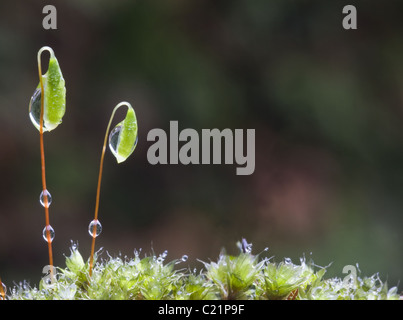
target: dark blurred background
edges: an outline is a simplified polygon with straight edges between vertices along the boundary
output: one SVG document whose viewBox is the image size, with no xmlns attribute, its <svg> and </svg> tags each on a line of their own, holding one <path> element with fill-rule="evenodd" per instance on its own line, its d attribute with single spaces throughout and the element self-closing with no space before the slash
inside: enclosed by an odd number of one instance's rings
<svg viewBox="0 0 403 320">
<path fill-rule="evenodd" d="M 86 228 L 93 217 L 99 161 L 105 130 L 113 107 L 123 99 L 134 104 L 139 124 L 139 142 L 134 154 L 119 166 L 109 150 L 105 158 L 99 217 L 104 229 L 96 244 L 113 255 L 133 256 L 133 250 L 142 248 L 143 253 L 168 251 L 168 260 L 189 255 L 188 266 L 202 268 L 198 260 L 215 260 L 223 246 L 230 253 L 238 253 L 235 243 L 243 237 L 252 243 L 255 254 L 269 246 L 268 256 L 274 255 L 276 261 L 290 256 L 295 263 L 304 254 L 323 266 L 333 262 L 327 274 L 342 276 L 342 266 L 358 263 L 363 275 L 379 274 L 393 286 L 402 279 L 403 251 L 403 1 L 306 1 L 300 0 L 166 1 L 92 0 L 48 1 L 2 0 L 0 4 L 0 276 L 7 285 L 24 280 L 37 284 L 43 267 L 48 264 L 47 247 L 41 235 L 45 222 L 44 211 L 38 201 L 41 190 L 39 134 L 28 118 L 28 102 L 38 82 L 36 54 L 44 44 L 53 48 L 61 66 L 67 87 L 67 107 L 62 126 L 45 135 L 47 183 L 53 198 L 49 218 L 56 234 L 53 244 L 56 265 L 63 266 L 72 240 L 77 241 L 84 257 L 88 259 L 91 239 Z M 150 165 L 147 160 L 148 132 L 155 127 L 169 132 L 169 120 L 178 120 L 180 128 L 256 129 L 256 170 L 252 176 L 236 176 L 236 165 Z M 353 3 L 358 10 L 358 29 L 347 31 L 342 28 L 342 8 Z M 46 3 L 57 7 L 57 30 L 44 30 L 42 9 Z M 123 110 L 114 123 L 124 116 Z"/>
</svg>

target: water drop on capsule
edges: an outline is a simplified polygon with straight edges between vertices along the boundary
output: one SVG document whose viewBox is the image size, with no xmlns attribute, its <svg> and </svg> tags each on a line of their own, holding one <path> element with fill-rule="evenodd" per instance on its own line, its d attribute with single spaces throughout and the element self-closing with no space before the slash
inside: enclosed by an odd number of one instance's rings
<svg viewBox="0 0 403 320">
<path fill-rule="evenodd" d="M 109 138 L 109 146 L 111 151 L 115 156 L 117 153 L 117 148 L 119 135 L 121 131 L 122 126 L 121 125 L 117 125 L 110 133 Z"/>
<path fill-rule="evenodd" d="M 89 225 L 88 231 L 91 237 L 93 237 L 94 235 L 94 231 L 95 229 L 95 237 L 99 236 L 102 231 L 102 226 L 99 220 L 95 219 L 91 221 Z"/>
<path fill-rule="evenodd" d="M 45 207 L 46 207 L 45 200 L 45 196 L 46 194 L 47 202 L 47 207 L 49 207 L 52 202 L 52 197 L 50 193 L 49 194 L 48 190 L 44 190 L 46 191 L 42 191 L 40 195 L 40 199 L 39 200 L 42 206 Z"/>
<path fill-rule="evenodd" d="M 52 242 L 55 236 L 55 232 L 51 225 L 47 226 L 43 229 L 43 236 L 44 240 L 48 242 L 47 232 L 48 233 L 49 231 L 50 235 L 50 242 Z"/>
<path fill-rule="evenodd" d="M 41 89 L 37 88 L 34 92 L 31 98 L 29 105 L 29 116 L 34 126 L 39 130 L 40 128 L 40 123 L 41 103 Z M 45 125 L 45 122 L 43 122 L 43 132 L 47 131 L 47 129 Z"/>
<path fill-rule="evenodd" d="M 123 157 L 118 153 L 119 137 L 122 130 L 122 124 L 119 124 L 110 132 L 109 137 L 109 147 L 112 153 L 118 160 L 123 161 Z M 134 144 L 131 149 L 130 154 L 134 150 L 136 146 L 138 141 L 138 137 L 136 137 L 136 140 Z"/>
</svg>

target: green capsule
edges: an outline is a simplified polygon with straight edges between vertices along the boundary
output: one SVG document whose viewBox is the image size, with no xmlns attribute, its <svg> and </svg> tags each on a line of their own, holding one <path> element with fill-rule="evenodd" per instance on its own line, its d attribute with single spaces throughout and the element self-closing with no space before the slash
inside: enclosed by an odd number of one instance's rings
<svg viewBox="0 0 403 320">
<path fill-rule="evenodd" d="M 137 144 L 138 138 L 137 134 L 138 132 L 137 121 L 135 113 L 132 107 L 128 105 L 127 113 L 125 119 L 116 125 L 109 135 L 109 146 L 112 153 L 116 158 L 118 163 L 125 161 L 133 152 Z"/>
<path fill-rule="evenodd" d="M 66 101 L 66 93 L 65 82 L 57 59 L 54 54 L 53 50 L 49 47 L 42 47 L 38 53 L 38 63 L 40 67 L 40 55 L 45 50 L 49 51 L 50 55 L 48 70 L 42 77 L 43 88 L 44 92 L 43 101 L 44 105 L 43 114 L 43 131 L 50 131 L 56 128 L 60 124 L 65 113 Z M 41 89 L 41 85 L 39 84 L 30 100 L 29 111 L 30 118 L 35 127 L 39 130 L 40 128 L 41 102 L 42 94 Z"/>
</svg>

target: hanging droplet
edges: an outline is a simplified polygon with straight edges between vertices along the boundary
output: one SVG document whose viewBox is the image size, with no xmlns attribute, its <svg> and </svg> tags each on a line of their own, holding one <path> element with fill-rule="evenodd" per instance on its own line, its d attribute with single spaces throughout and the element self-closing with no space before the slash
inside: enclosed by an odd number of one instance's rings
<svg viewBox="0 0 403 320">
<path fill-rule="evenodd" d="M 99 235 L 102 231 L 102 226 L 98 219 L 94 219 L 89 225 L 88 231 L 90 235 L 91 236 L 93 237 L 95 231 L 95 237 L 99 236 Z"/>
<path fill-rule="evenodd" d="M 51 228 L 53 227 L 49 225 L 47 226 L 43 229 L 43 236 L 44 240 L 48 242 L 48 233 L 49 231 L 50 242 L 52 242 L 55 236 L 55 232 L 53 228 Z"/>
<path fill-rule="evenodd" d="M 121 142 L 121 137 L 120 135 L 122 131 L 122 122 L 121 122 L 110 132 L 109 139 L 109 146 L 112 153 L 116 158 L 118 162 L 120 162 L 124 161 L 127 157 L 128 156 L 122 156 L 122 154 L 118 151 L 119 145 Z M 131 145 L 130 150 L 128 153 L 130 155 L 134 150 L 137 144 L 138 140 L 138 135 L 133 145 Z"/>
<path fill-rule="evenodd" d="M 115 156 L 116 156 L 117 152 L 117 148 L 118 142 L 119 134 L 122 128 L 122 126 L 121 125 L 117 125 L 110 133 L 109 138 L 109 145 L 110 149 Z"/>
<path fill-rule="evenodd" d="M 34 92 L 31 98 L 29 105 L 29 116 L 34 126 L 39 130 L 40 128 L 40 124 L 41 104 L 41 89 L 38 87 Z M 48 131 L 45 125 L 45 122 L 43 122 L 43 132 L 44 132 Z"/>
<path fill-rule="evenodd" d="M 47 201 L 47 207 L 49 207 L 52 202 L 52 197 L 50 193 L 49 194 L 48 190 L 44 190 L 46 191 L 42 191 L 40 195 L 40 200 L 39 200 L 42 206 L 45 207 L 46 207 L 45 199 L 45 195 L 46 195 Z"/>
</svg>

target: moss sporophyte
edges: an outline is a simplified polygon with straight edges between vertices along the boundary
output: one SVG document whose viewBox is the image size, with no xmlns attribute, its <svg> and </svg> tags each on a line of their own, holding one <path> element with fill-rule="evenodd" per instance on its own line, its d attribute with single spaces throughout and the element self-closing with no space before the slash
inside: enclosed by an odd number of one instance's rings
<svg viewBox="0 0 403 320">
<path fill-rule="evenodd" d="M 397 287 L 389 288 L 377 275 L 370 277 L 360 277 L 360 271 L 353 273 L 354 277 L 324 279 L 328 267 L 318 267 L 312 262 L 302 258 L 299 264 L 294 264 L 289 258 L 277 263 L 262 255 L 269 249 L 265 249 L 259 254 L 252 254 L 252 246 L 244 239 L 238 243 L 239 255 L 231 255 L 221 252 L 216 262 L 201 262 L 202 270 L 186 268 L 177 269 L 178 265 L 182 266 L 189 259 L 186 254 L 167 263 L 168 250 L 159 255 L 152 254 L 141 258 L 139 252 L 135 250 L 133 258 L 108 255 L 108 259 L 102 259 L 100 251 L 95 252 L 95 240 L 102 230 L 98 217 L 101 184 L 104 158 L 107 144 L 118 163 L 125 161 L 133 152 L 136 147 L 138 139 L 138 131 L 136 115 L 130 103 L 122 102 L 116 105 L 108 123 L 102 148 L 97 188 L 94 218 L 89 224 L 88 231 L 92 239 L 90 256 L 86 262 L 78 249 L 78 244 L 72 244 L 65 268 L 53 266 L 52 243 L 55 233 L 49 222 L 49 207 L 52 202 L 52 197 L 46 185 L 43 133 L 52 131 L 61 123 L 66 107 L 66 93 L 65 82 L 58 62 L 51 47 L 42 47 L 37 54 L 38 64 L 39 84 L 32 97 L 29 106 L 29 115 L 32 122 L 39 131 L 40 141 L 42 188 L 39 201 L 45 209 L 45 227 L 42 235 L 48 245 L 49 263 L 43 270 L 51 273 L 42 278 L 37 288 L 24 281 L 8 290 L 0 278 L 0 300 L 55 299 L 118 299 L 155 300 L 165 299 L 174 300 L 281 300 L 324 300 L 328 299 L 351 300 L 359 299 L 388 300 L 402 299 L 397 293 Z M 110 130 L 115 113 L 122 106 L 127 106 L 126 118 Z M 42 76 L 41 61 L 41 54 L 47 50 L 50 54 L 48 71 Z"/>
<path fill-rule="evenodd" d="M 46 184 L 45 158 L 43 132 L 54 130 L 60 124 L 65 113 L 66 103 L 66 93 L 65 82 L 57 59 L 52 48 L 45 46 L 38 51 L 37 56 L 39 83 L 29 103 L 29 115 L 31 120 L 35 127 L 39 130 L 40 140 L 41 168 L 42 186 L 42 191 L 40 194 L 40 202 L 45 209 L 45 227 L 43 230 L 43 237 L 48 244 L 49 264 L 51 268 L 51 273 L 53 273 L 53 263 L 52 244 L 55 234 L 54 230 L 50 224 L 49 219 L 49 209 L 52 199 Z M 48 71 L 42 75 L 41 56 L 44 51 L 48 51 L 50 55 L 48 67 Z"/>
<path fill-rule="evenodd" d="M 89 269 L 89 275 L 92 275 L 93 264 L 95 249 L 95 240 L 102 230 L 102 226 L 98 219 L 100 192 L 104 159 L 109 130 L 115 113 L 120 107 L 125 105 L 128 108 L 125 119 L 116 125 L 114 129 L 110 132 L 109 139 L 109 146 L 112 153 L 116 158 L 118 163 L 125 161 L 133 152 L 137 144 L 138 138 L 137 134 L 138 132 L 137 121 L 135 113 L 130 103 L 126 102 L 120 102 L 113 110 L 106 131 L 101 154 L 100 166 L 98 180 L 98 184 L 96 196 L 96 201 L 94 218 L 89 225 L 89 233 L 92 237 L 91 251 Z"/>
</svg>

